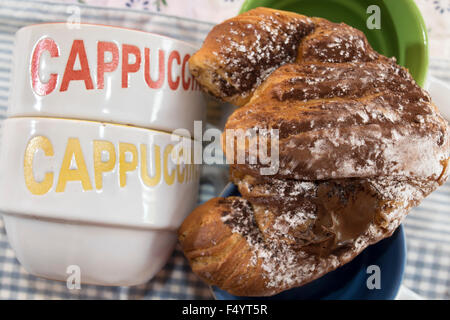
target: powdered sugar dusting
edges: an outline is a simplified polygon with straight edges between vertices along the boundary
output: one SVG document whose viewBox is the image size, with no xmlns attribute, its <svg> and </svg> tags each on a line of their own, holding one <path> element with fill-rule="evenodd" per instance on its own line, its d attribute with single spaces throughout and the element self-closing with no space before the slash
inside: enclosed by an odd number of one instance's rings
<svg viewBox="0 0 450 320">
<path fill-rule="evenodd" d="M 217 87 L 224 100 L 233 101 L 232 97 L 249 97 L 257 89 L 249 103 L 234 113 L 226 124 L 229 129 L 258 128 L 279 129 L 279 170 L 274 177 L 263 177 L 259 175 L 260 166 L 254 161 L 249 164 L 232 166 L 234 183 L 238 186 L 243 198 L 220 199 L 226 208 L 222 213 L 221 219 L 232 231 L 245 239 L 252 254 L 247 265 L 261 270 L 269 294 L 300 285 L 319 277 L 352 259 L 368 246 L 392 234 L 410 210 L 447 178 L 442 172 L 450 152 L 448 125 L 437 112 L 428 94 L 417 85 L 406 69 L 397 65 L 395 59 L 381 56 L 371 48 L 362 32 L 343 24 L 335 24 L 322 19 L 291 15 L 259 8 L 227 21 L 215 30 L 213 58 L 216 63 L 208 79 Z"/>
<path fill-rule="evenodd" d="M 232 210 L 222 217 L 222 221 L 231 227 L 232 232 L 244 236 L 253 253 L 248 265 L 255 267 L 259 264 L 264 274 L 266 288 L 277 291 L 296 286 L 326 273 L 349 261 L 369 245 L 389 235 L 397 228 L 412 206 L 416 204 L 430 192 L 436 188 L 437 184 L 419 180 L 410 180 L 399 177 L 370 178 L 367 183 L 362 180 L 355 180 L 354 185 L 356 186 L 360 183 L 368 186 L 366 192 L 376 197 L 383 208 L 379 213 L 379 217 L 375 219 L 355 238 L 342 244 L 335 244 L 334 246 L 344 245 L 346 250 L 332 250 L 330 254 L 320 255 L 310 251 L 308 243 L 300 246 L 293 233 L 297 226 L 319 223 L 316 210 L 308 211 L 301 208 L 296 211 L 284 211 L 280 209 L 283 213 L 275 216 L 275 220 L 271 224 L 271 231 L 264 233 L 258 228 L 254 215 L 254 209 L 259 206 L 253 206 L 245 199 L 233 199 L 231 206 Z M 280 190 L 280 194 L 285 194 L 286 190 L 294 190 L 292 186 L 286 186 Z M 303 182 L 306 186 L 313 183 L 316 193 L 318 187 L 317 183 Z M 269 209 L 264 209 L 267 214 L 272 214 Z M 353 187 L 348 190 L 358 190 Z M 343 198 L 343 204 L 348 200 Z M 291 181 L 291 185 L 297 182 Z M 280 185 L 277 181 L 274 185 Z"/>
<path fill-rule="evenodd" d="M 303 16 L 289 17 L 278 15 L 262 15 L 258 17 L 257 22 L 248 23 L 243 21 L 229 21 L 221 26 L 227 29 L 227 33 L 223 33 L 214 39 L 219 45 L 218 51 L 214 51 L 220 65 L 226 66 L 225 73 L 221 75 L 217 74 L 213 80 L 225 96 L 237 94 L 244 96 L 257 87 L 275 70 L 282 65 L 294 61 L 297 55 L 297 50 L 302 38 L 313 31 L 314 25 L 312 20 Z"/>
</svg>

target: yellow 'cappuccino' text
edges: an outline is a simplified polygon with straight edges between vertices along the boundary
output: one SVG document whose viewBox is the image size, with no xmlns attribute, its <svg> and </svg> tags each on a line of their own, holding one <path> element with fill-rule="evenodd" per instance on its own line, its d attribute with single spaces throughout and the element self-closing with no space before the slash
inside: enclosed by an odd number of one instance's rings
<svg viewBox="0 0 450 320">
<path fill-rule="evenodd" d="M 149 147 L 145 144 L 140 144 L 139 149 L 135 144 L 122 142 L 118 143 L 118 156 L 114 143 L 104 140 L 94 140 L 92 144 L 93 158 L 93 168 L 95 189 L 103 190 L 103 175 L 114 170 L 118 162 L 118 180 L 120 188 L 127 187 L 127 174 L 139 169 L 140 180 L 146 187 L 156 187 L 161 181 L 170 186 L 176 182 L 181 184 L 196 179 L 198 174 L 197 167 L 192 164 L 184 165 L 177 163 L 173 169 L 169 168 L 169 162 L 174 145 L 168 144 L 161 153 L 161 147 L 155 144 Z M 93 190 L 93 186 L 80 142 L 78 138 L 68 138 L 62 162 L 59 169 L 55 192 L 65 192 L 67 182 L 79 182 L 83 191 Z M 54 172 L 46 172 L 43 181 L 36 181 L 34 173 L 35 169 L 34 158 L 37 151 L 42 150 L 45 156 L 49 158 L 54 157 L 54 149 L 50 140 L 42 136 L 37 136 L 30 139 L 26 147 L 24 159 L 24 173 L 25 183 L 29 191 L 35 195 L 43 195 L 50 191 L 54 183 Z M 149 166 L 150 162 L 153 169 L 153 176 L 149 172 Z M 102 159 L 104 154 L 108 155 L 107 159 Z"/>
</svg>

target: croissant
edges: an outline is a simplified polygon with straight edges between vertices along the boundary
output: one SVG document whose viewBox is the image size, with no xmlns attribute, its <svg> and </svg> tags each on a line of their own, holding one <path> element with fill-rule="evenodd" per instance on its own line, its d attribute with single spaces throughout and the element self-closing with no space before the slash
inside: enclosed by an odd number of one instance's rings
<svg viewBox="0 0 450 320">
<path fill-rule="evenodd" d="M 236 141 L 223 134 L 223 148 L 227 158 L 236 159 L 237 153 L 243 152 L 246 162 L 230 164 L 230 179 L 239 189 L 241 197 L 215 198 L 198 207 L 184 221 L 178 232 L 182 249 L 194 272 L 208 283 L 240 296 L 269 296 L 312 281 L 352 260 L 368 246 L 392 235 L 410 209 L 447 180 L 450 149 L 449 127 L 426 92 L 417 85 L 406 69 L 396 64 L 395 59 L 382 56 L 373 50 L 362 33 L 344 24 L 336 24 L 320 18 L 310 18 L 293 13 L 263 8 L 258 8 L 226 21 L 212 29 L 201 48 L 190 60 L 190 69 L 204 90 L 223 100 L 241 106 L 227 119 L 226 130 L 278 130 L 278 170 L 271 175 L 260 174 L 264 163 L 250 161 L 249 145 L 258 137 L 246 136 L 245 143 L 237 143 L 235 148 L 227 148 Z"/>
</svg>

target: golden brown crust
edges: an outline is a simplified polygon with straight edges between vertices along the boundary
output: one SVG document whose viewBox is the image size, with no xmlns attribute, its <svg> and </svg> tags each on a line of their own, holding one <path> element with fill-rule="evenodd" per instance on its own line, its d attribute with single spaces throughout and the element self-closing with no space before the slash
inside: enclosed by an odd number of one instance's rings
<svg viewBox="0 0 450 320">
<path fill-rule="evenodd" d="M 189 60 L 190 70 L 205 91 L 222 100 L 241 106 L 249 101 L 255 89 L 275 70 L 286 63 L 321 62 L 333 63 L 342 62 L 369 61 L 376 60 L 379 56 L 370 46 L 362 32 L 344 24 L 336 24 L 321 18 L 312 18 L 290 12 L 265 8 L 256 8 L 215 26 L 210 32 L 206 38 L 201 49 L 194 54 Z M 334 43 L 330 47 L 330 38 Z"/>
<path fill-rule="evenodd" d="M 373 50 L 362 32 L 343 23 L 337 24 L 321 18 L 314 18 L 315 30 L 303 39 L 300 45 L 298 52 L 297 63 L 335 63 L 358 62 L 367 62 L 376 60 L 383 57 Z"/>
<path fill-rule="evenodd" d="M 239 106 L 249 101 L 252 92 L 265 78 L 269 73 L 284 63 L 295 60 L 301 39 L 313 30 L 313 19 L 293 13 L 262 8 L 258 8 L 226 21 L 214 27 L 207 36 L 201 49 L 189 59 L 190 71 L 201 85 L 204 90 L 221 99 Z"/>
<path fill-rule="evenodd" d="M 254 142 L 259 148 L 262 143 L 259 136 L 247 135 L 243 145 L 224 135 L 223 148 L 228 158 L 237 159 L 237 152 L 244 151 L 245 163 L 231 165 L 231 178 L 243 197 L 215 198 L 198 207 L 185 221 L 179 230 L 179 240 L 194 272 L 207 282 L 236 295 L 251 296 L 265 296 L 308 283 L 350 261 L 369 245 L 391 235 L 411 209 L 448 178 L 450 146 L 449 127 L 433 104 L 428 94 L 417 85 L 407 71 L 393 60 L 380 55 L 371 48 L 362 32 L 345 25 L 276 10 L 258 8 L 216 26 L 208 36 L 202 48 L 190 60 L 191 70 L 205 90 L 222 99 L 240 106 L 228 119 L 226 129 L 261 132 L 276 129 L 279 134 L 279 168 L 275 174 L 267 176 L 261 174 L 262 163 L 249 164 L 249 146 Z M 228 152 L 230 144 L 238 148 Z"/>
<path fill-rule="evenodd" d="M 264 291 L 265 283 L 259 265 L 251 265 L 252 251 L 244 236 L 233 232 L 232 227 L 224 223 L 223 217 L 236 212 L 238 206 L 232 205 L 245 203 L 242 198 L 236 197 L 227 198 L 213 198 L 193 211 L 183 223 L 178 233 L 182 249 L 196 274 L 205 281 L 237 295 L 250 296 L 258 295 Z"/>
<path fill-rule="evenodd" d="M 288 64 L 277 69 L 255 92 L 250 102 L 235 111 L 228 119 L 226 129 L 247 131 L 277 129 L 279 133 L 279 150 L 280 166 L 276 176 L 280 178 L 307 180 L 386 176 L 412 176 L 437 180 L 444 170 L 443 161 L 447 160 L 450 149 L 449 128 L 447 123 L 439 114 L 427 93 L 417 85 L 405 69 L 397 65 L 394 60 L 385 58 L 376 61 L 355 63 Z M 263 165 L 250 165 L 248 160 L 241 164 L 232 165 L 255 176 Z M 232 156 L 236 159 L 238 153 L 248 153 L 249 146 L 242 144 L 235 147 Z M 224 144 L 227 139 L 224 133 Z"/>
<path fill-rule="evenodd" d="M 394 178 L 354 179 L 308 182 L 249 177 L 233 172 L 233 179 L 244 197 L 215 198 L 197 208 L 182 225 L 179 236 L 182 248 L 194 272 L 207 282 L 239 296 L 265 296 L 275 294 L 287 289 L 308 283 L 350 261 L 369 245 L 391 235 L 406 215 L 409 209 L 436 188 L 437 183 L 428 181 L 399 180 Z"/>
</svg>

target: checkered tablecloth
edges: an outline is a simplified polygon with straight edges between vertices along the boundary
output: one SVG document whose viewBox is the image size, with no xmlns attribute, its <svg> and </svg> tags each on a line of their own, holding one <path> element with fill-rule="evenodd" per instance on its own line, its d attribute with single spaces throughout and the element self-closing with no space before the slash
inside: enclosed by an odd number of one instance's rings
<svg viewBox="0 0 450 320">
<path fill-rule="evenodd" d="M 211 291 L 191 271 L 181 252 L 177 248 L 165 267 L 147 284 L 134 287 L 107 287 L 83 285 L 81 290 L 68 290 L 65 283 L 37 278 L 29 274 L 20 266 L 7 240 L 2 220 L 0 218 L 0 299 L 212 299 Z M 433 299 L 450 299 L 450 184 L 448 183 L 425 200 L 419 207 L 414 209 L 405 222 L 408 248 L 408 259 L 404 281 L 405 285 L 423 297 Z M 50 2 L 23 0 L 18 1 L 0 0 L 0 136 L 1 134 L 1 121 L 5 118 L 10 81 L 13 43 L 13 35 L 22 26 L 41 22 L 64 21 L 73 13 L 66 5 Z M 200 45 L 213 24 L 145 11 L 78 5 L 81 9 L 81 21 L 141 29 L 188 41 Z M 450 59 L 442 58 L 430 60 L 430 73 L 444 80 L 450 81 Z M 200 202 L 205 201 L 220 192 L 204 179 L 200 189 Z"/>
<path fill-rule="evenodd" d="M 47 280 L 31 275 L 21 266 L 8 242 L 2 220 L 0 218 L 0 299 L 212 299 L 213 297 L 209 287 L 193 274 L 186 260 L 178 246 L 163 269 L 149 282 L 142 285 L 130 287 L 109 287 L 89 285 L 81 285 L 81 289 L 68 290 L 65 282 Z M 214 190 L 209 183 L 205 183 L 200 187 L 201 201 L 205 201 L 214 196 Z"/>
</svg>

